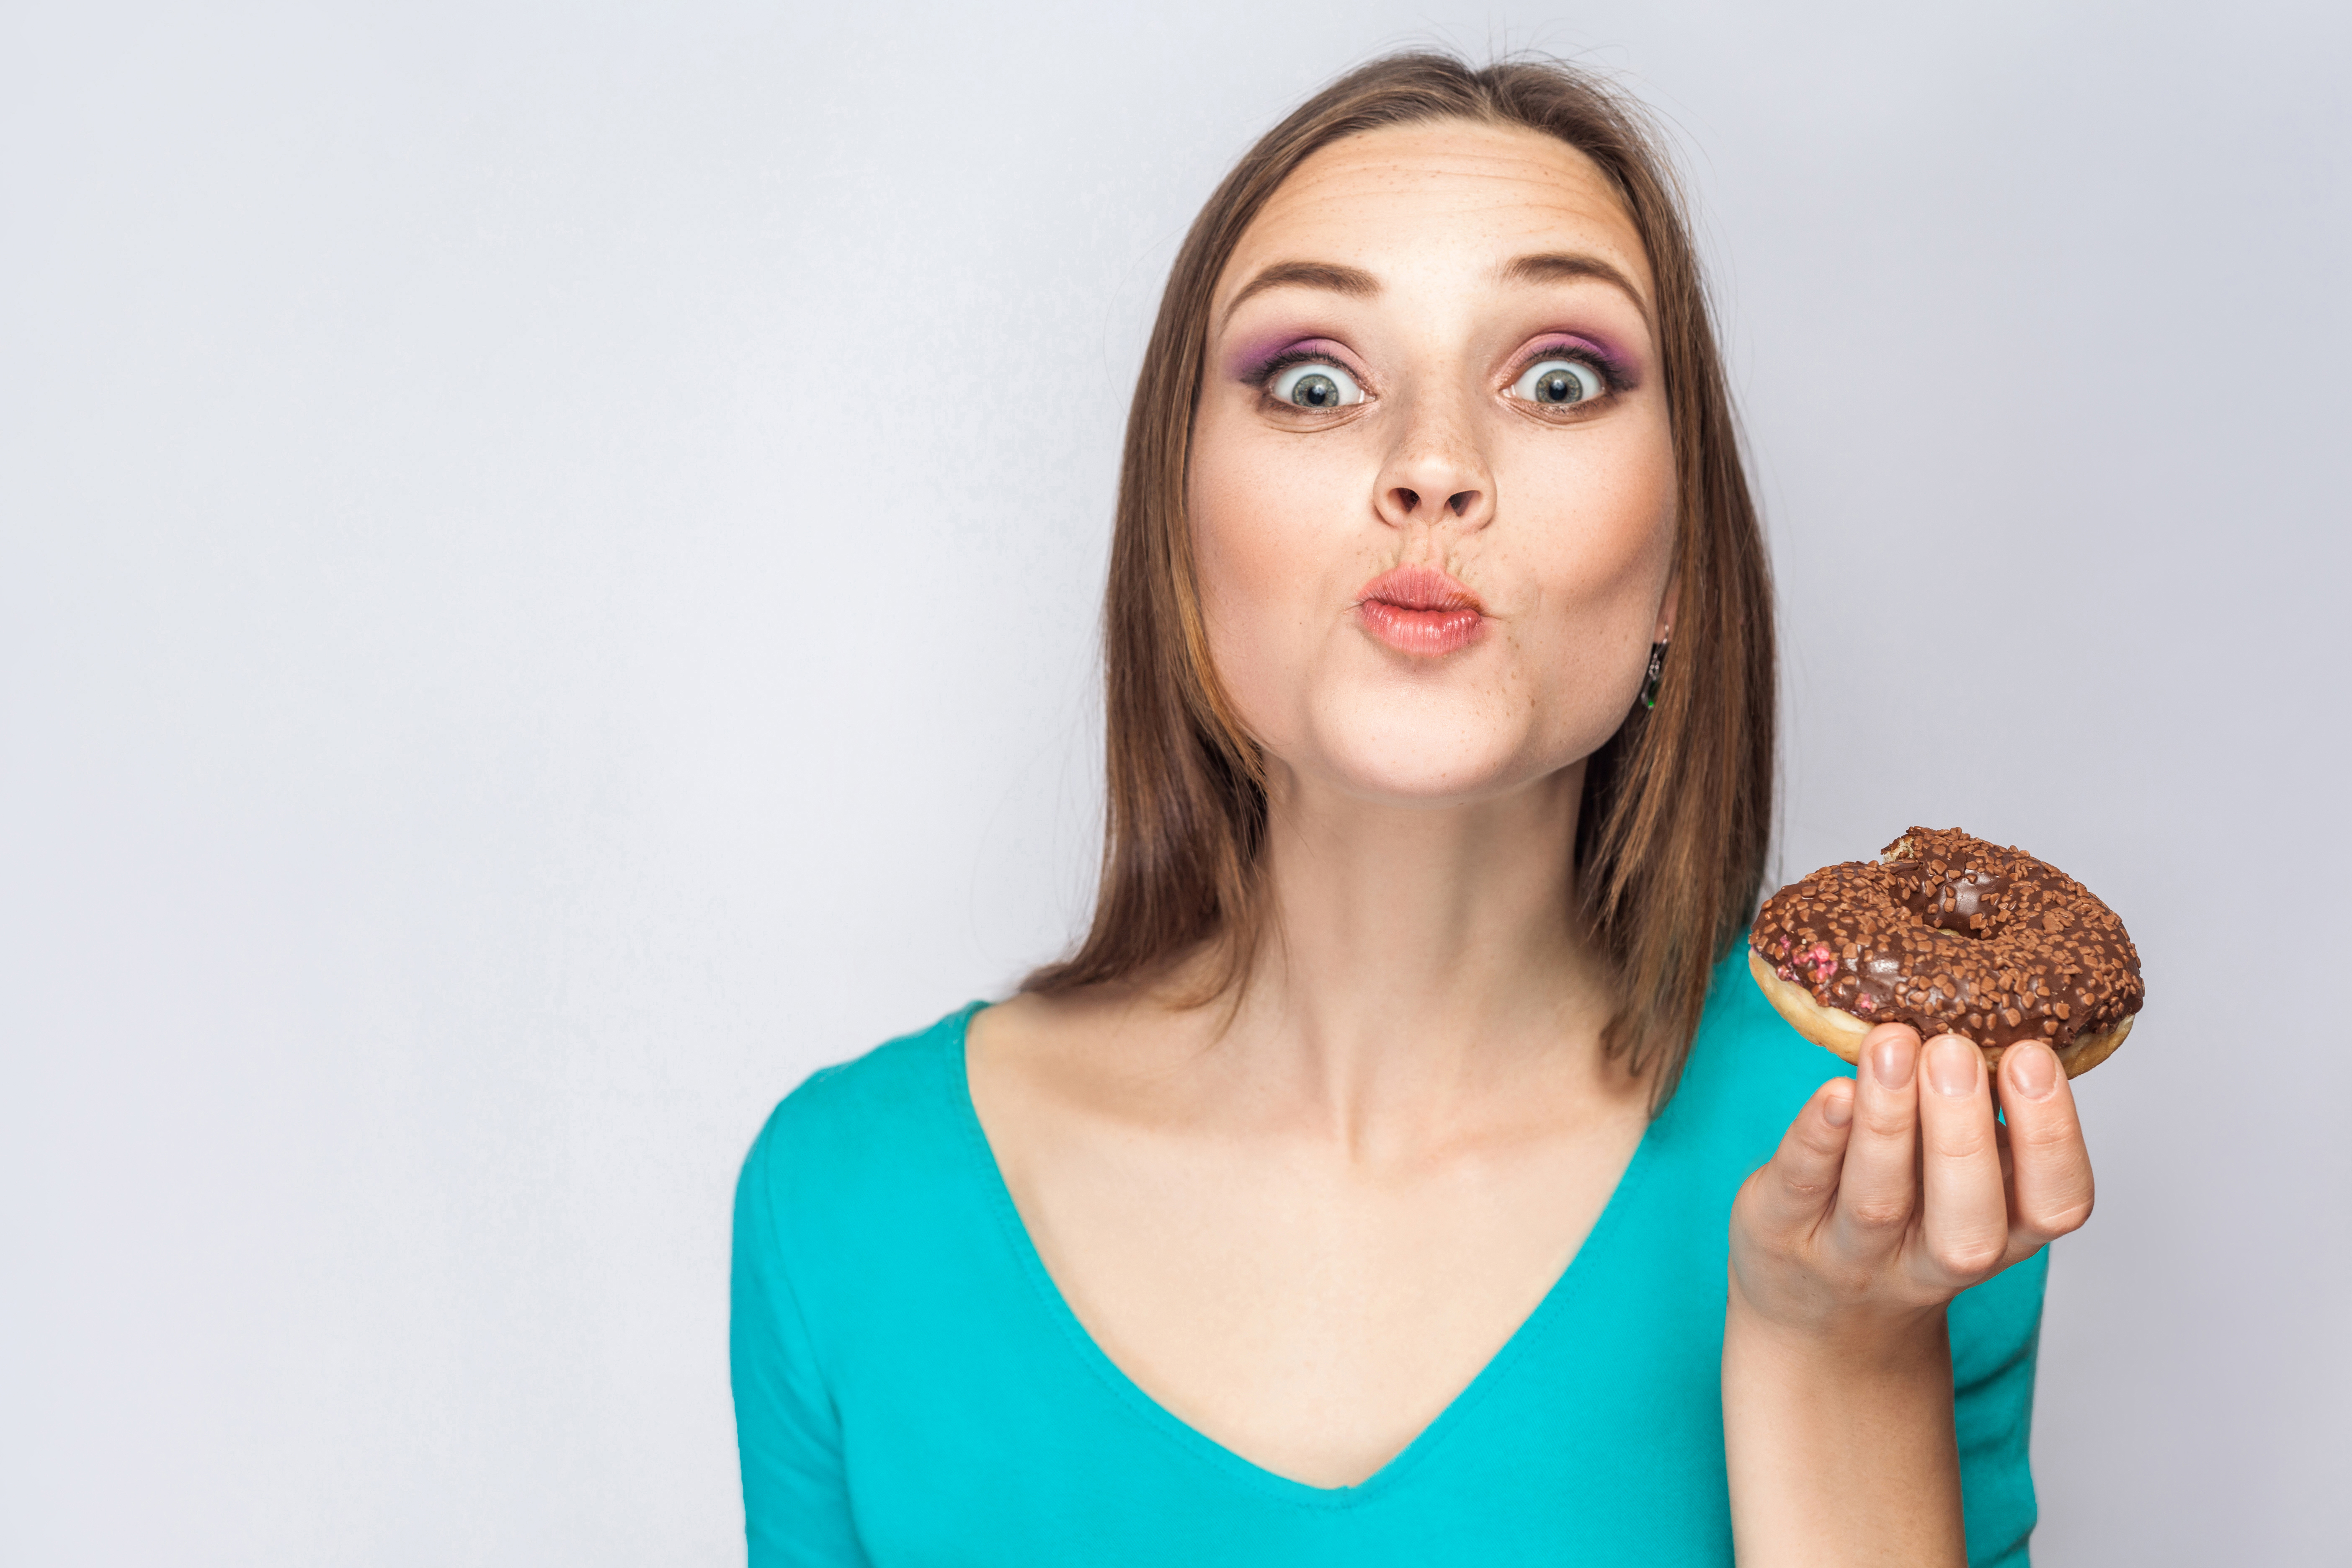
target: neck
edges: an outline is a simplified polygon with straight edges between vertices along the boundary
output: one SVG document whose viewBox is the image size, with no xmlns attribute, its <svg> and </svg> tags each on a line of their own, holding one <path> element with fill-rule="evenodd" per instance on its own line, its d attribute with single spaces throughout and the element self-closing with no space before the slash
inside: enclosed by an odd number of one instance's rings
<svg viewBox="0 0 2352 1568">
<path fill-rule="evenodd" d="M 1421 810 L 1364 802 L 1306 782 L 1278 765 L 1269 783 L 1269 917 L 1250 984 L 1234 1014 L 1232 1037 L 1296 1110 L 1354 1144 L 1375 1139 L 1381 1125 L 1427 1129 L 1501 1086 L 1566 1065 L 1598 1080 L 1609 1075 L 1598 1045 L 1611 1003 L 1606 971 L 1578 915 L 1571 858 L 1583 776 L 1581 763 L 1505 797 Z"/>
</svg>

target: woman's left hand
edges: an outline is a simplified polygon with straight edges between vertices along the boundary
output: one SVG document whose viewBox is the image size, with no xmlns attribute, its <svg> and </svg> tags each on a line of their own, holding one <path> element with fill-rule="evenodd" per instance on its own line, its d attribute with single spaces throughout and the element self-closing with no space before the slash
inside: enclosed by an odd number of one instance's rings
<svg viewBox="0 0 2352 1568">
<path fill-rule="evenodd" d="M 1773 1159 L 1749 1176 L 1736 1202 L 1729 1241 L 1735 1302 L 1783 1333 L 1841 1340 L 1900 1328 L 2083 1225 L 2094 1205 L 2092 1171 L 2067 1079 L 2054 1054 L 2040 1042 L 2021 1042 L 2005 1051 L 1997 1078 L 2002 1123 L 1995 1119 L 1994 1086 L 1975 1044 L 1948 1034 L 1922 1043 L 1908 1026 L 1883 1024 L 1865 1037 L 1856 1079 L 1834 1079 L 1817 1092 L 1793 1122 Z"/>
<path fill-rule="evenodd" d="M 1723 1370 L 1724 1416 L 1734 1532 L 1741 1568 L 1822 1568 L 1860 1563 L 1965 1564 L 1966 1550 L 1945 1308 L 1951 1299 L 2082 1225 L 2093 1207 L 2092 1173 L 2068 1083 L 2052 1050 L 2036 1041 L 2009 1047 L 1997 1073 L 2001 1126 L 1980 1050 L 1969 1040 L 1943 1035 L 1922 1045 L 1909 1027 L 1882 1025 L 1865 1037 L 1858 1078 L 1826 1083 L 1799 1114 L 1773 1158 L 1748 1179 L 1734 1205 Z"/>
</svg>

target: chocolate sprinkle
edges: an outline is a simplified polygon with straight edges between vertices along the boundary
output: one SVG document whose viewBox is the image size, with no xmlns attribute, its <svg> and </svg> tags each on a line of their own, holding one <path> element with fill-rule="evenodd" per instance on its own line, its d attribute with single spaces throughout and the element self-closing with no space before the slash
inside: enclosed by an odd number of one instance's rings
<svg viewBox="0 0 2352 1568">
<path fill-rule="evenodd" d="M 1951 1032 L 1993 1048 L 2032 1037 L 2061 1049 L 2082 1035 L 2104 1032 L 2141 1009 L 2145 994 L 2137 952 L 2116 913 L 2074 879 L 2012 847 L 2004 848 L 1957 830 L 1912 829 L 1886 847 L 1881 861 L 1831 865 L 1782 889 L 1762 906 L 1751 932 L 1751 946 L 1781 979 L 1804 986 L 1820 1003 L 1871 1022 L 1910 1024 L 1924 1036 Z"/>
</svg>

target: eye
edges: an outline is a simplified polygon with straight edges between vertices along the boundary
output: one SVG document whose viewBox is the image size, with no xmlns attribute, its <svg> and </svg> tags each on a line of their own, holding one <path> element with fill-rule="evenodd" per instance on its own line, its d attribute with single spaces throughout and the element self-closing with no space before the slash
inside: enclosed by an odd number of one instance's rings
<svg viewBox="0 0 2352 1568">
<path fill-rule="evenodd" d="M 1270 385 L 1270 394 L 1276 401 L 1307 409 L 1328 409 L 1361 403 L 1365 394 L 1348 372 L 1325 361 L 1296 364 L 1279 372 Z"/>
<path fill-rule="evenodd" d="M 1529 367 L 1513 386 L 1512 395 L 1543 405 L 1567 406 L 1600 398 L 1608 389 L 1598 369 L 1579 360 L 1546 359 Z"/>
</svg>

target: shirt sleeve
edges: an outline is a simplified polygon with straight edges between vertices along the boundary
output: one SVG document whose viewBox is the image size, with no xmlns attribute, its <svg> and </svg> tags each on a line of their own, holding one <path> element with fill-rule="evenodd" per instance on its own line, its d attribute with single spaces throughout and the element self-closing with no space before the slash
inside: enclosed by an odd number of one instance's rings
<svg viewBox="0 0 2352 1568">
<path fill-rule="evenodd" d="M 850 1510 L 842 1455 L 840 1423 L 787 1269 L 788 1254 L 777 1195 L 781 1111 L 756 1140 L 739 1181 L 734 1209 L 730 1351 L 742 1480 L 749 1568 L 869 1568 Z"/>
<path fill-rule="evenodd" d="M 1955 1383 L 1955 1416 L 1960 1462 L 1968 1560 L 1972 1568 L 2028 1568 L 2028 1540 L 2038 1517 L 2029 1458 L 2032 1411 L 2040 1326 L 2048 1268 L 2046 1249 L 1955 1299 L 1948 1310 Z"/>
</svg>

